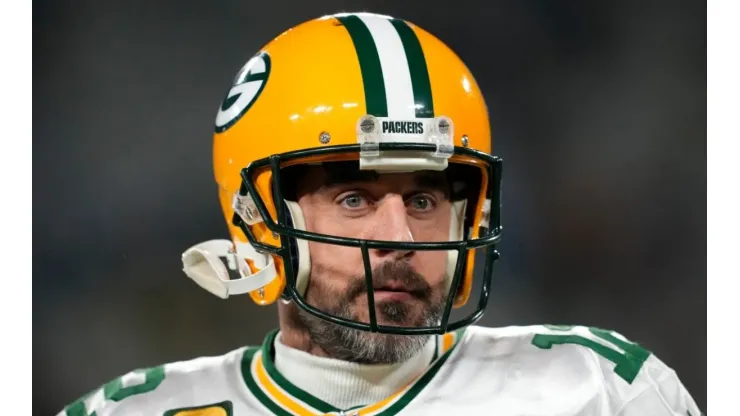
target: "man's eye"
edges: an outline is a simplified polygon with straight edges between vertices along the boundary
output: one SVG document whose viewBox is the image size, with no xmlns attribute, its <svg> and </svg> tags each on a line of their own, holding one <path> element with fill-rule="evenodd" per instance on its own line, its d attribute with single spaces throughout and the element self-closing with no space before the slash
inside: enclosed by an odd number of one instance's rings
<svg viewBox="0 0 740 416">
<path fill-rule="evenodd" d="M 434 205 L 432 199 L 429 197 L 424 195 L 420 195 L 414 197 L 409 200 L 410 207 L 416 210 L 421 211 L 426 211 L 432 209 Z"/>
<path fill-rule="evenodd" d="M 357 194 L 353 194 L 347 196 L 342 199 L 341 204 L 345 207 L 351 209 L 355 209 L 362 208 L 366 203 L 365 199 L 361 196 Z"/>
</svg>

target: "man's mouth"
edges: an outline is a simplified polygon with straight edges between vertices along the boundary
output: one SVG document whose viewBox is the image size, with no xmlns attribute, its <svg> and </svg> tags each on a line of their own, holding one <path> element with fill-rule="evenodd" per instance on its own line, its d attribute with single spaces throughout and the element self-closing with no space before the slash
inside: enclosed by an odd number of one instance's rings
<svg viewBox="0 0 740 416">
<path fill-rule="evenodd" d="M 411 293 L 403 291 L 376 290 L 374 293 L 374 299 L 376 302 L 391 301 L 396 301 L 398 302 L 409 301 L 415 298 Z"/>
<path fill-rule="evenodd" d="M 375 300 L 399 301 L 410 300 L 421 295 L 418 292 L 399 283 L 390 282 L 374 288 L 373 287 Z"/>
<path fill-rule="evenodd" d="M 380 291 L 401 292 L 408 292 L 410 291 L 406 289 L 406 287 L 401 284 L 395 283 L 388 283 L 378 287 L 374 287 L 375 292 L 376 291 Z"/>
</svg>

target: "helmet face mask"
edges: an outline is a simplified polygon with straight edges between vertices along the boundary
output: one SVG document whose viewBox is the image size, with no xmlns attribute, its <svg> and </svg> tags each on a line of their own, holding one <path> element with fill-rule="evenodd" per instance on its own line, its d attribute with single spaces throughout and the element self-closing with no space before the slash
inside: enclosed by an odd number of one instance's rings
<svg viewBox="0 0 740 416">
<path fill-rule="evenodd" d="M 448 332 L 473 323 L 482 316 L 490 290 L 493 265 L 498 256 L 495 248 L 501 237 L 500 208 L 501 159 L 491 155 L 491 138 L 487 107 L 469 68 L 442 42 L 414 24 L 382 15 L 360 13 L 325 16 L 293 27 L 266 44 L 240 69 L 218 110 L 213 137 L 213 164 L 221 205 L 231 240 L 214 240 L 194 246 L 183 254 L 184 272 L 204 288 L 222 298 L 247 292 L 258 305 L 269 305 L 280 299 L 293 302 L 308 314 L 339 325 L 374 332 L 396 334 L 427 334 Z M 299 203 L 290 194 L 291 173 L 299 166 L 332 166 L 336 161 L 351 165 L 355 171 L 404 174 L 424 171 L 443 172 L 451 189 L 448 236 L 431 241 L 376 240 L 374 236 L 322 234 L 308 228 Z M 443 275 L 443 298 L 428 325 L 388 326 L 379 318 L 371 257 L 378 251 L 410 251 L 418 254 L 426 273 Z M 308 245 L 333 245 L 337 249 L 353 247 L 356 284 L 363 275 L 367 311 L 363 319 L 354 319 L 311 303 L 309 296 L 321 277 L 312 276 L 312 253 Z M 475 310 L 459 319 L 451 319 L 452 310 L 465 307 L 472 292 L 477 248 L 486 251 Z M 440 251 L 446 252 L 445 266 L 438 270 L 421 261 Z M 224 260 L 240 278 L 232 279 L 220 263 Z M 447 232 L 441 223 L 434 223 L 439 236 Z M 350 260 L 337 256 L 337 262 Z M 359 298 L 357 307 L 365 307 Z"/>
<path fill-rule="evenodd" d="M 232 222 L 243 231 L 251 245 L 258 250 L 284 258 L 284 269 L 286 284 L 282 296 L 286 300 L 291 300 L 308 313 L 333 323 L 356 329 L 388 334 L 409 335 L 441 334 L 472 324 L 482 316 L 488 300 L 493 266 L 498 257 L 495 247 L 501 237 L 500 217 L 498 208 L 491 209 L 488 222 L 476 232 L 477 237 L 441 242 L 408 242 L 371 240 L 316 233 L 296 228 L 291 217 L 290 210 L 281 203 L 273 204 L 274 216 L 262 196 L 268 192 L 259 190 L 255 180 L 256 173 L 269 168 L 271 176 L 269 192 L 272 196 L 272 201 L 283 201 L 285 197 L 281 185 L 284 181 L 280 173 L 288 166 L 296 166 L 296 161 L 314 159 L 323 156 L 360 154 L 360 145 L 344 145 L 312 148 L 273 156 L 256 161 L 241 171 L 242 182 L 238 198 L 244 199 L 249 195 L 253 205 L 250 211 L 236 208 Z M 451 275 L 449 288 L 439 322 L 423 327 L 404 327 L 379 325 L 376 316 L 377 305 L 374 299 L 373 276 L 369 250 L 452 251 L 456 253 Z M 319 243 L 359 248 L 362 255 L 368 310 L 368 323 L 331 314 L 309 303 L 305 296 L 305 287 L 299 283 L 296 240 L 313 241 Z M 477 161 L 485 171 L 487 186 L 482 192 L 485 198 L 479 206 L 499 207 L 501 159 L 473 150 L 460 147 L 454 149 L 454 155 Z M 464 285 L 466 279 L 472 280 L 472 270 L 467 270 L 467 265 L 477 248 L 486 248 L 486 253 L 479 297 L 475 310 L 467 316 L 453 322 L 449 321 L 453 306 L 460 306 L 466 302 L 468 293 L 461 297 L 457 292 L 466 286 L 469 294 L 472 281 Z M 412 143 L 380 143 L 378 151 L 415 152 L 434 153 L 435 145 Z M 258 217 L 270 231 L 279 237 L 280 244 L 266 244 L 258 240 L 248 223 L 253 221 Z"/>
</svg>

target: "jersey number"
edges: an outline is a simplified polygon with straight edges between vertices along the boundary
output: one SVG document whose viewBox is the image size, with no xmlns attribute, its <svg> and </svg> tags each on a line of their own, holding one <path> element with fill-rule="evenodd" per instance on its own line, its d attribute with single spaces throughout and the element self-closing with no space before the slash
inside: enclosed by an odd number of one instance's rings
<svg viewBox="0 0 740 416">
<path fill-rule="evenodd" d="M 649 351 L 637 344 L 625 341 L 616 337 L 609 331 L 597 328 L 589 328 L 590 332 L 597 337 L 619 347 L 622 351 L 617 350 L 585 337 L 579 335 L 571 334 L 556 335 L 552 334 L 536 334 L 532 340 L 532 344 L 541 349 L 549 349 L 556 344 L 577 344 L 589 348 L 598 354 L 615 364 L 614 371 L 618 375 L 628 383 L 632 383 L 639 372 L 643 364 L 651 354 Z M 547 326 L 547 328 L 557 330 L 570 330 L 572 327 Z"/>
</svg>

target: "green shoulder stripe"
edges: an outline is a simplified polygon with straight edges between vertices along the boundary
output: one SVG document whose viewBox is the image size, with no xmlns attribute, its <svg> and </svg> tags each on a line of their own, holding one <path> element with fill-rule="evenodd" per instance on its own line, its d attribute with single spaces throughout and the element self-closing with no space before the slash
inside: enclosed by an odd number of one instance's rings
<svg viewBox="0 0 740 416">
<path fill-rule="evenodd" d="M 123 387 L 122 382 L 122 376 L 114 379 L 102 386 L 103 394 L 105 399 L 117 402 L 131 396 L 146 393 L 154 390 L 161 384 L 165 377 L 164 365 L 151 368 L 136 370 L 132 372 L 143 372 L 145 380 L 139 384 Z M 93 395 L 100 391 L 100 389 L 96 389 L 72 403 L 65 408 L 65 412 L 66 416 L 96 416 L 96 409 L 88 409 L 85 402 Z"/>
</svg>

